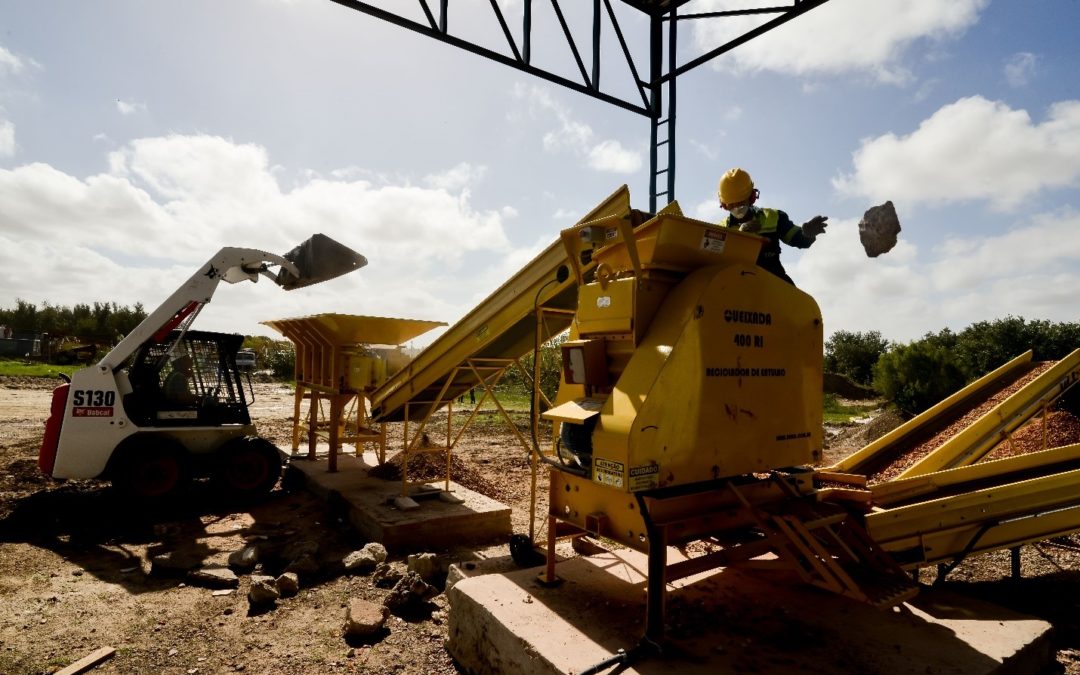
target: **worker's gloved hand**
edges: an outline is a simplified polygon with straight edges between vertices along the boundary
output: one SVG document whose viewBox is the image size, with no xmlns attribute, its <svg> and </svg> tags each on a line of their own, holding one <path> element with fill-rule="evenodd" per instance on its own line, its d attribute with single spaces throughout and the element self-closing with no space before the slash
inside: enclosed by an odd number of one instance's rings
<svg viewBox="0 0 1080 675">
<path fill-rule="evenodd" d="M 827 216 L 818 215 L 808 221 L 802 225 L 802 229 L 805 234 L 812 239 L 816 239 L 817 236 L 824 233 L 827 226 Z"/>
</svg>

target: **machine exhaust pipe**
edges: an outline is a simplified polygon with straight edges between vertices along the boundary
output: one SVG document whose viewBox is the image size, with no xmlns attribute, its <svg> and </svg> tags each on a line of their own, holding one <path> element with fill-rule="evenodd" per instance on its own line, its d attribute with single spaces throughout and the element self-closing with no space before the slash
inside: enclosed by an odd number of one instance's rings
<svg viewBox="0 0 1080 675">
<path fill-rule="evenodd" d="M 274 281 L 285 290 L 291 290 L 317 284 L 351 272 L 366 265 L 368 261 L 364 256 L 323 234 L 316 234 L 282 256 L 287 260 L 293 263 L 299 271 L 299 277 L 282 267 Z"/>
</svg>

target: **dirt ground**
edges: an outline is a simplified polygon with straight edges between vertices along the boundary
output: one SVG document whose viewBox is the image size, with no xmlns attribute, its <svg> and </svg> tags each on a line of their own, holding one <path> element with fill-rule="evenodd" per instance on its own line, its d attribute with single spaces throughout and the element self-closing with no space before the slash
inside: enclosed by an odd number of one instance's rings
<svg viewBox="0 0 1080 675">
<path fill-rule="evenodd" d="M 302 490 L 279 488 L 257 506 L 239 509 L 224 502 L 206 485 L 197 485 L 183 503 L 155 511 L 135 510 L 119 500 L 108 486 L 91 481 L 51 482 L 38 473 L 36 459 L 53 381 L 0 378 L 0 673 L 51 673 L 105 645 L 117 651 L 93 673 L 323 673 L 346 672 L 428 674 L 459 672 L 443 647 L 447 632 L 445 595 L 419 607 L 390 616 L 386 631 L 370 642 L 347 641 L 341 632 L 347 605 L 353 598 L 380 602 L 389 591 L 374 584 L 369 576 L 345 574 L 339 561 L 365 544 L 340 517 Z M 966 561 L 950 574 L 945 585 L 1052 621 L 1056 628 L 1058 672 L 1080 675 L 1080 552 L 1044 545 L 1023 547 L 1023 580 L 1009 580 L 1009 554 L 993 554 Z M 198 556 L 203 565 L 226 565 L 228 555 L 252 541 L 277 552 L 299 541 L 317 541 L 319 569 L 302 577 L 298 595 L 279 600 L 272 609 L 251 610 L 247 598 L 249 575 L 241 574 L 238 589 L 226 594 L 151 567 L 151 558 L 161 553 L 181 551 Z M 459 481 L 512 506 L 514 532 L 528 532 L 529 462 L 515 437 L 501 421 L 488 418 L 464 437 L 456 452 Z M 292 391 L 276 384 L 259 384 L 253 414 L 262 433 L 288 449 Z M 857 433 L 836 433 L 826 456 L 842 454 Z M 259 562 L 265 573 L 280 573 L 284 559 L 270 555 Z M 390 551 L 390 562 L 403 569 L 403 552 Z M 506 552 L 505 541 L 485 551 L 488 555 Z"/>
</svg>

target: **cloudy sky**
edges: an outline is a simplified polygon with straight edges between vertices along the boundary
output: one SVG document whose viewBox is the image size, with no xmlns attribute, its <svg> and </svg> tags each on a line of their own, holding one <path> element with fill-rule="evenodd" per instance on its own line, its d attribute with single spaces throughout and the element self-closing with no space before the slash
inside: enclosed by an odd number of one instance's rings
<svg viewBox="0 0 1080 675">
<path fill-rule="evenodd" d="M 323 0 L 99 0 L 91 2 L 38 1 L 0 3 L 0 307 L 19 299 L 65 305 L 107 300 L 153 308 L 222 246 L 246 246 L 282 253 L 315 232 L 328 234 L 368 256 L 369 266 L 345 278 L 285 294 L 268 282 L 222 287 L 199 320 L 202 328 L 271 335 L 258 321 L 328 311 L 454 322 L 611 191 L 627 183 L 636 208 L 648 206 L 648 123 L 644 118 Z M 1027 3 L 983 0 L 833 1 L 679 79 L 677 198 L 688 215 L 717 221 L 716 180 L 725 169 L 739 165 L 752 172 L 765 205 L 786 210 L 797 223 L 820 213 L 830 216 L 830 230 L 811 250 L 783 253 L 790 275 L 821 304 L 827 330 L 878 330 L 894 341 L 1010 314 L 1057 321 L 1078 321 L 1076 290 L 1080 283 L 1080 55 L 1074 41 L 1080 3 L 1070 0 Z M 867 259 L 858 241 L 857 222 L 866 207 L 892 199 L 904 226 L 899 246 L 879 259 Z M 504 45 L 486 0 L 452 0 L 450 32 L 497 47 Z M 569 74 L 575 68 L 547 4 L 536 4 L 534 63 Z M 683 23 L 680 62 L 685 62 L 749 26 L 729 20 Z M 605 33 L 608 65 L 601 80 L 611 92 L 624 93 L 627 80 L 610 34 Z M 645 18 L 615 2 L 632 45 L 646 46 Z M 588 44 L 590 15 L 568 15 L 581 44 Z M 704 11 L 755 4 L 699 0 L 685 10 Z M 520 26 L 521 0 L 500 0 L 514 27 Z M 647 72 L 644 50 L 636 50 L 640 70 Z"/>
</svg>

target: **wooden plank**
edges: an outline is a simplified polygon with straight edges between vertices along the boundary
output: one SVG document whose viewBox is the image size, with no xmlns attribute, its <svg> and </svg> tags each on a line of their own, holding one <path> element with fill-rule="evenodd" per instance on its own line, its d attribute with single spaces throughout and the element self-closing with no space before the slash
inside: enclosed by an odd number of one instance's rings
<svg viewBox="0 0 1080 675">
<path fill-rule="evenodd" d="M 89 670 L 115 654 L 116 650 L 111 647 L 101 647 L 90 654 L 58 671 L 53 675 L 76 675 Z"/>
</svg>

